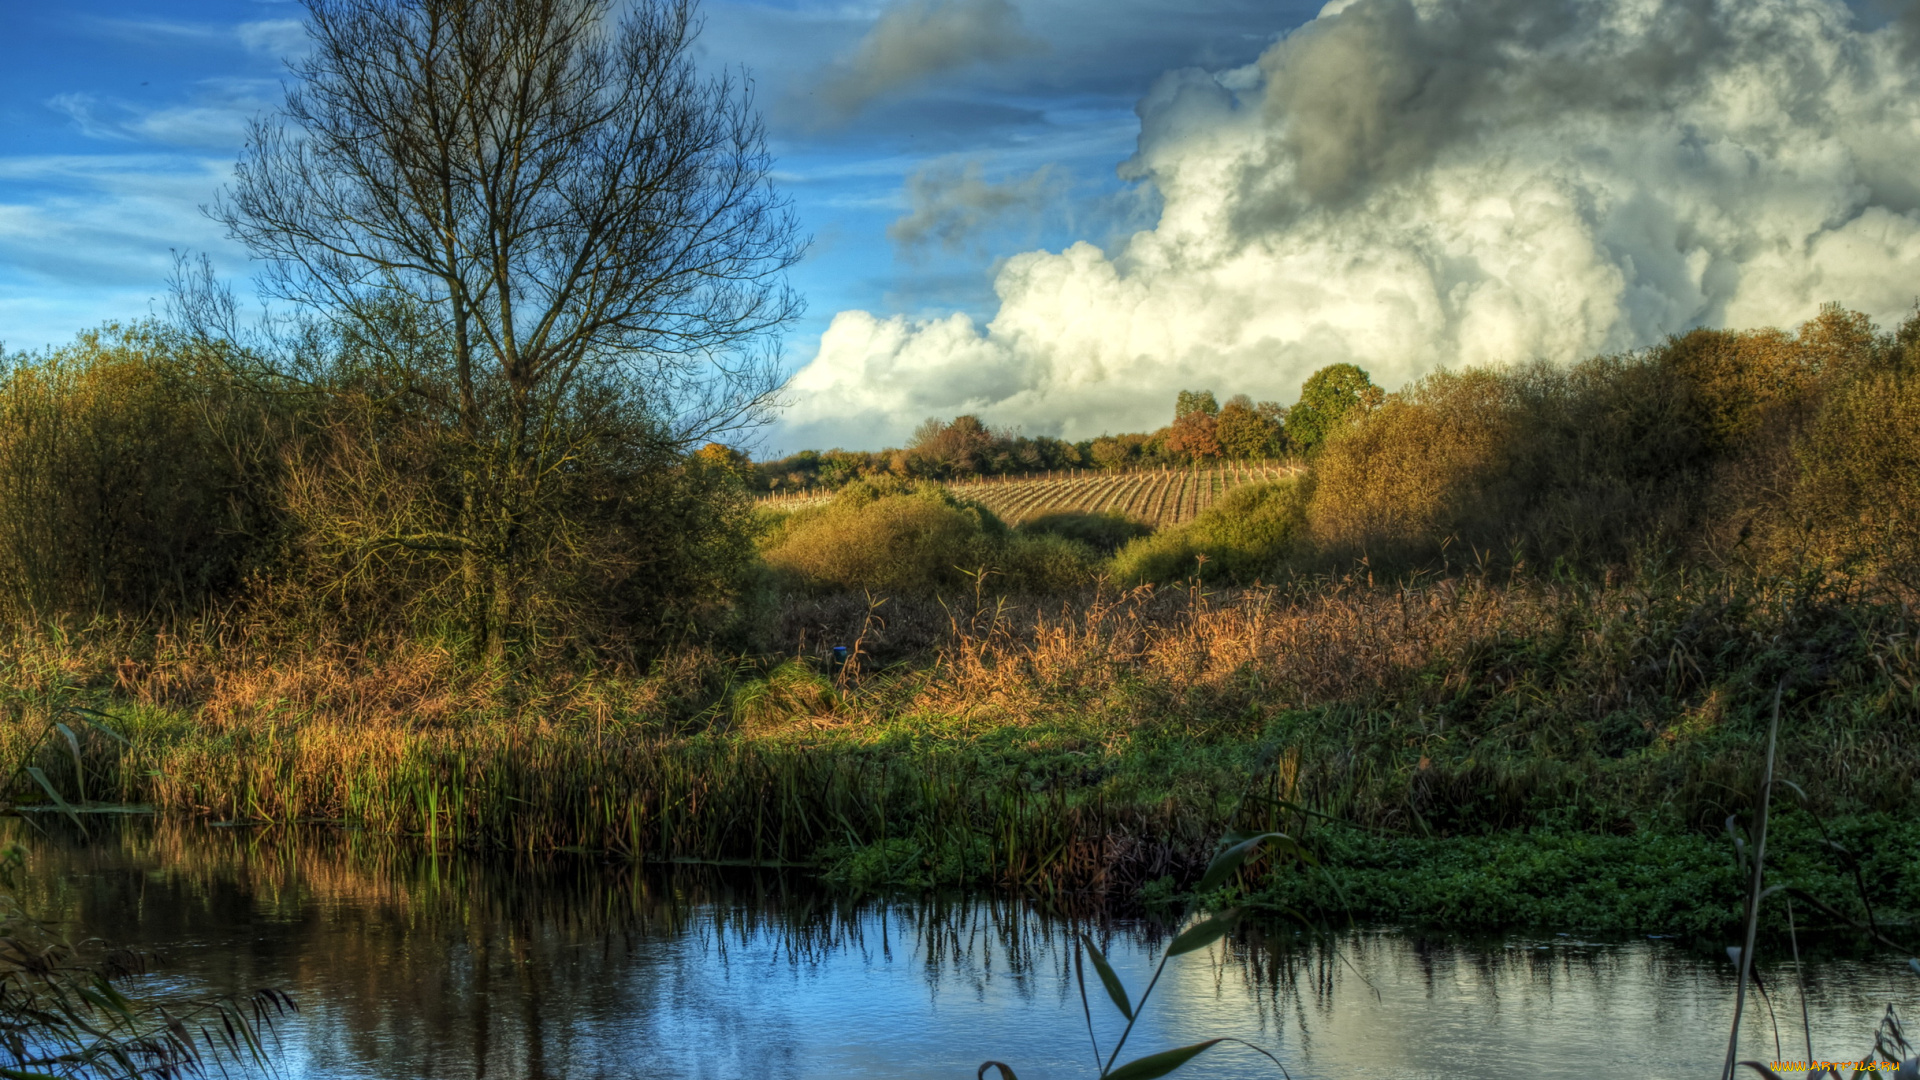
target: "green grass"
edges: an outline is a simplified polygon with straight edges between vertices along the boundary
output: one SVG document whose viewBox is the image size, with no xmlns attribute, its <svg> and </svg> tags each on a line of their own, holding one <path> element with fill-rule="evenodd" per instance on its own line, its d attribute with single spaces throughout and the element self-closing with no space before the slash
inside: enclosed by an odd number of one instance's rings
<svg viewBox="0 0 1920 1080">
<path fill-rule="evenodd" d="M 1657 933 L 1709 936 L 1737 925 L 1742 918 L 1747 876 L 1737 867 L 1729 837 L 1655 826 L 1621 835 L 1546 828 L 1456 837 L 1388 836 L 1341 829 L 1324 830 L 1317 838 L 1320 867 L 1274 877 L 1255 887 L 1250 903 L 1260 909 L 1338 923 L 1348 919 L 1462 929 L 1526 928 L 1588 934 Z M 1832 836 L 1858 854 L 1873 919 L 1903 940 L 1912 940 L 1920 873 L 1910 854 L 1920 846 L 1920 821 L 1899 815 L 1858 815 L 1828 823 Z M 1844 860 L 1835 857 L 1808 814 L 1787 814 L 1775 819 L 1770 850 L 1770 881 L 1823 897 L 1859 923 L 1869 921 Z M 1799 928 L 1842 925 L 1801 903 L 1796 916 Z M 1767 930 L 1784 936 L 1787 928 L 1784 899 L 1769 909 Z"/>
</svg>

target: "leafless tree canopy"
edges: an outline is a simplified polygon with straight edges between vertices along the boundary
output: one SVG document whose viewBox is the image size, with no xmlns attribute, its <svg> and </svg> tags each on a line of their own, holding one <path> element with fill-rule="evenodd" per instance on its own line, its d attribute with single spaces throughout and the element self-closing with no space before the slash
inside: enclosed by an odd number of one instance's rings
<svg viewBox="0 0 1920 1080">
<path fill-rule="evenodd" d="M 338 408 L 292 466 L 295 511 L 315 564 L 335 567 L 337 580 L 387 583 L 421 596 L 458 595 L 476 637 L 494 656 L 561 594 L 605 598 L 644 578 L 635 618 L 659 618 L 667 564 L 685 564 L 701 540 L 658 525 L 721 519 L 686 511 L 705 473 L 684 455 L 691 446 L 766 418 L 781 384 L 777 337 L 801 306 L 783 277 L 803 249 L 787 205 L 769 185 L 770 160 L 749 90 L 731 77 L 702 75 L 689 55 L 698 28 L 693 0 L 518 0 L 308 0 L 311 51 L 279 115 L 255 123 L 231 190 L 212 212 L 265 263 L 267 288 L 327 322 L 337 361 L 328 380 Z M 218 290 L 198 289 L 201 310 L 221 315 Z"/>
<path fill-rule="evenodd" d="M 682 446 L 762 418 L 780 382 L 774 348 L 777 333 L 800 309 L 782 274 L 801 253 L 793 218 L 767 181 L 770 162 L 749 91 L 728 77 L 703 77 L 688 54 L 698 28 L 691 0 L 644 0 L 618 16 L 601 0 L 310 0 L 308 25 L 314 46 L 280 115 L 255 122 L 232 189 L 213 212 L 266 266 L 271 291 L 381 332 L 397 305 L 429 312 L 455 371 L 462 423 L 475 425 L 483 383 L 498 378 L 521 425 L 536 423 L 544 404 L 564 396 L 581 374 L 615 369 Z"/>
</svg>

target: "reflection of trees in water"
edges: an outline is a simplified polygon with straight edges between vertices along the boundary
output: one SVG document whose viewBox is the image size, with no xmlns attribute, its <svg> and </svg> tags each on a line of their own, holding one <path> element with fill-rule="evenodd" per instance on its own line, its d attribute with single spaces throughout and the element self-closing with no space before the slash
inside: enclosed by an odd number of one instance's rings
<svg viewBox="0 0 1920 1080">
<path fill-rule="evenodd" d="M 1166 927 L 1051 911 L 1004 893 L 977 893 L 892 902 L 823 893 L 804 875 L 710 867 L 637 868 L 584 858 L 477 859 L 341 829 L 243 830 L 137 821 L 93 827 L 94 840 L 13 830 L 36 854 L 20 899 L 40 916 L 161 954 L 163 976 L 184 991 L 288 987 L 308 1006 L 295 1024 L 301 1057 L 320 1076 L 352 1062 L 401 1062 L 424 1075 L 526 1076 L 628 1074 L 644 1062 L 733 1054 L 724 1072 L 776 1076 L 795 1070 L 794 1055 L 821 1038 L 768 999 L 738 989 L 791 979 L 795 994 L 814 993 L 812 977 L 843 957 L 913 972 L 931 995 L 1005 995 L 1078 1020 L 1069 936 L 1086 929 L 1109 954 L 1149 955 L 1164 942 Z M 1216 1033 L 1221 1016 L 1258 1025 L 1266 1045 L 1291 1054 L 1341 1043 L 1344 1029 L 1392 1018 L 1393 1037 L 1411 1034 L 1406 1008 L 1463 992 L 1486 1011 L 1559 1003 L 1597 1015 L 1657 993 L 1694 1011 L 1731 993 L 1731 972 L 1677 949 L 1642 944 L 1590 949 L 1562 939 L 1545 948 L 1388 932 L 1309 934 L 1247 924 L 1206 953 L 1183 958 L 1167 991 L 1194 1006 L 1195 1038 Z M 1879 986 L 1849 982 L 1858 967 L 1831 961 L 1808 965 L 1813 1007 L 1880 1009 Z M 1079 1039 L 1072 1024 L 1049 1036 Z"/>
<path fill-rule="evenodd" d="M 290 987 L 309 1005 L 299 1023 L 312 1066 L 398 1058 L 426 1070 L 529 1077 L 615 1065 L 652 1041 L 729 969 L 785 965 L 801 973 L 844 954 L 915 965 L 932 991 L 978 990 L 987 977 L 1008 978 L 1024 998 L 1044 984 L 1067 993 L 1066 921 L 1005 894 L 936 897 L 913 904 L 827 895 L 801 875 L 707 867 L 639 868 L 583 858 L 477 859 L 345 829 L 227 829 L 192 823 L 131 821 L 83 840 L 76 835 L 37 838 L 30 906 L 93 934 L 116 926 L 131 944 L 156 949 L 174 980 L 238 991 L 262 985 Z M 724 1029 L 751 1030 L 770 1055 L 791 1044 L 725 999 L 702 1003 L 710 1036 L 736 1042 Z M 666 1041 L 697 1039 L 701 1031 L 667 1032 Z"/>
</svg>

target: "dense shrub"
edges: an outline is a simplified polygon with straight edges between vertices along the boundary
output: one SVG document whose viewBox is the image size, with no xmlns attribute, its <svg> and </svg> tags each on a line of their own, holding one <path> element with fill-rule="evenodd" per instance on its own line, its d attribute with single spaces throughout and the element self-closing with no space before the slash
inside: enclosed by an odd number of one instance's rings
<svg viewBox="0 0 1920 1080">
<path fill-rule="evenodd" d="M 1272 572 L 1305 536 L 1307 484 L 1292 479 L 1236 487 L 1191 521 L 1164 529 L 1131 542 L 1114 557 L 1111 575 L 1121 583 L 1165 582 L 1197 577 L 1209 581 L 1250 582 Z"/>
<path fill-rule="evenodd" d="M 1466 523 L 1501 514 L 1510 498 L 1514 412 L 1507 382 L 1489 371 L 1460 374 L 1439 373 L 1390 399 L 1370 416 L 1334 436 L 1315 464 L 1315 491 L 1308 510 L 1311 539 L 1320 550 L 1342 555 L 1399 555 L 1413 552 L 1432 538 L 1456 535 Z"/>
<path fill-rule="evenodd" d="M 1701 485 L 1708 475 L 1705 436 L 1692 412 L 1688 383 L 1651 354 L 1596 358 L 1566 370 L 1541 363 L 1504 371 L 1442 372 L 1419 381 L 1331 440 L 1315 465 L 1316 488 L 1310 515 L 1313 539 L 1322 557 L 1367 559 L 1376 566 L 1418 565 L 1499 555 L 1584 564 L 1620 563 L 1647 544 L 1684 535 L 1699 515 Z"/>
<path fill-rule="evenodd" d="M 997 590 L 1054 592 L 1089 580 L 1097 562 L 1094 551 L 1078 541 L 1043 532 L 1015 534 L 987 509 L 955 497 L 940 485 L 880 477 L 848 484 L 829 504 L 769 518 L 761 549 L 769 567 L 805 587 L 861 589 L 916 594 L 940 593 L 973 588 L 980 573 L 987 573 L 982 585 Z"/>
<path fill-rule="evenodd" d="M 924 592 L 960 587 L 966 571 L 989 564 L 1007 533 L 1006 526 L 988 511 L 956 499 L 936 484 L 902 482 L 883 477 L 849 483 L 829 504 L 775 516 L 761 550 L 768 564 L 809 586 Z"/>
<path fill-rule="evenodd" d="M 1366 558 L 1374 568 L 1435 566 L 1495 556 L 1589 568 L 1620 566 L 1649 551 L 1720 564 L 1732 560 L 1779 573 L 1818 564 L 1891 568 L 1912 563 L 1920 515 L 1911 496 L 1920 417 L 1907 360 L 1920 320 L 1893 336 L 1878 335 L 1863 317 L 1831 307 L 1796 331 L 1696 331 L 1640 353 L 1596 358 L 1565 369 L 1544 364 L 1433 375 L 1419 381 L 1333 435 L 1314 464 L 1315 491 L 1308 515 L 1315 556 L 1324 563 Z"/>
<path fill-rule="evenodd" d="M 464 496 L 472 475 L 500 475 L 504 465 L 488 444 L 464 437 L 439 403 L 455 398 L 450 386 L 413 374 L 417 394 L 395 393 L 381 370 L 357 364 L 348 353 L 326 374 L 333 384 L 323 411 L 288 449 L 283 497 L 292 529 L 279 594 L 357 632 L 468 633 L 491 613 L 469 607 L 476 602 L 511 603 L 513 632 L 527 646 L 641 649 L 723 620 L 754 563 L 752 512 L 743 460 L 721 448 L 688 454 L 663 435 L 646 411 L 604 384 L 580 383 L 545 421 L 545 438 L 566 448 L 538 483 L 537 497 L 512 503 L 512 516 L 481 517 Z M 500 574 L 492 590 L 474 589 L 476 574 Z M 488 559 L 511 548 L 523 557 Z"/>
<path fill-rule="evenodd" d="M 1110 555 L 1129 542 L 1152 532 L 1152 527 L 1117 510 L 1099 512 L 1063 512 L 1044 515 L 1022 522 L 1015 531 L 1024 534 L 1048 534 L 1075 541 L 1103 554 Z"/>
<path fill-rule="evenodd" d="M 304 343 L 300 381 L 281 378 L 285 371 L 163 326 L 144 324 L 83 334 L 73 345 L 41 355 L 14 355 L 0 365 L 0 618 L 183 617 L 234 604 L 289 632 L 343 638 L 439 632 L 468 621 L 474 563 L 454 540 L 482 533 L 460 495 L 459 477 L 499 469 L 499 461 L 449 425 L 443 404 L 455 396 L 427 372 L 399 381 L 346 338 L 317 333 Z M 544 500 L 525 520 L 522 547 L 534 552 L 510 583 L 526 642 L 628 649 L 729 617 L 729 601 L 754 565 L 750 504 L 739 454 L 686 454 L 661 434 L 644 409 L 585 379 L 546 422 L 542 438 L 568 440 L 561 464 L 538 479 Z"/>
<path fill-rule="evenodd" d="M 1840 569 L 1882 572 L 1910 588 L 1920 588 L 1920 373 L 1909 368 L 1876 373 L 1851 382 L 1833 393 L 1794 450 L 1794 477 L 1785 506 L 1772 513 L 1766 554 L 1779 566 L 1813 563 Z"/>
<path fill-rule="evenodd" d="M 239 385 L 222 366 L 199 355 L 159 327 L 144 324 L 83 333 L 74 344 L 40 355 L 14 355 L 0 362 L 0 614 L 13 617 L 177 614 L 232 596 L 272 552 L 279 528 L 273 496 L 285 426 L 282 406 Z"/>
<path fill-rule="evenodd" d="M 1007 536 L 1004 547 L 991 568 L 999 574 L 997 583 L 991 576 L 987 583 L 996 590 L 1036 595 L 1056 594 L 1071 591 L 1091 582 L 1102 568 L 1102 554 L 1083 542 L 1057 534 L 1015 531 Z"/>
</svg>

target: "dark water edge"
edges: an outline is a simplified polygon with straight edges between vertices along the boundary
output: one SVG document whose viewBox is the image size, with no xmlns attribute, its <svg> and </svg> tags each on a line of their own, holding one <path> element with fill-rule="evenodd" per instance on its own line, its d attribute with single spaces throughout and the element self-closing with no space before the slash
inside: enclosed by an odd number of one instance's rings
<svg viewBox="0 0 1920 1080">
<path fill-rule="evenodd" d="M 294 1077 L 631 1078 L 971 1077 L 986 1057 L 1012 1062 L 1024 1080 L 1095 1076 L 1067 941 L 1082 928 L 1098 937 L 1137 996 L 1165 939 L 1164 928 L 1140 921 L 1060 918 L 1027 901 L 996 893 L 858 898 L 822 889 L 801 873 L 703 867 L 634 868 L 574 857 L 516 861 L 439 851 L 343 829 L 239 829 L 142 818 L 90 821 L 88 838 L 63 822 L 0 821 L 0 834 L 32 851 L 17 897 L 27 910 L 67 931 L 153 952 L 161 964 L 143 987 L 154 994 L 238 992 L 269 985 L 294 993 L 302 1013 L 280 1027 L 282 1074 Z M 1316 939 L 1273 925 L 1248 927 L 1214 949 L 1173 962 L 1128 1049 L 1142 1053 L 1216 1036 L 1239 1036 L 1274 1051 L 1294 1077 L 1702 1077 L 1717 1074 L 1733 1005 L 1731 966 L 1722 958 L 1667 940 L 1590 941 L 1558 935 L 1482 937 L 1367 929 Z M 1823 954 L 1803 967 L 1817 1057 L 1858 1056 L 1889 1002 L 1920 1016 L 1920 982 L 1897 956 Z M 1778 960 L 1766 966 L 1786 1057 L 1804 1056 L 1795 970 Z M 1279 1075 L 1247 1051 L 1220 1049 L 1179 1076 L 1220 1077 Z M 1763 1002 L 1748 1017 L 1745 1057 L 1773 1058 L 1773 1034 Z M 1120 1025 L 1096 988 L 1094 1025 L 1107 1045 Z"/>
</svg>

